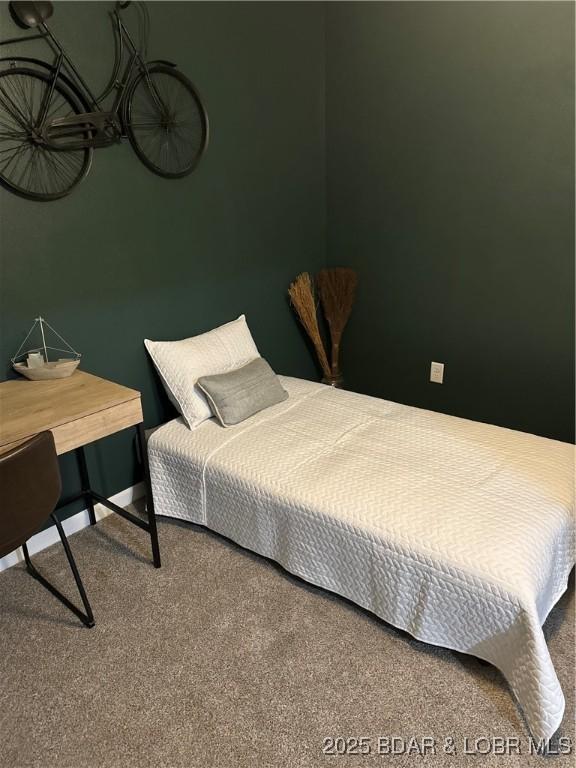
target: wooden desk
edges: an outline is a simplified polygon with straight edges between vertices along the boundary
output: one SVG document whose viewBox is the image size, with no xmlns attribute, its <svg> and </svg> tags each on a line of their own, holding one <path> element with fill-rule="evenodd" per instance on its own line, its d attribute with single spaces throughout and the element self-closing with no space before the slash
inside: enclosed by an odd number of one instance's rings
<svg viewBox="0 0 576 768">
<path fill-rule="evenodd" d="M 149 533 L 151 538 L 154 566 L 160 567 L 160 557 L 143 424 L 140 392 L 78 370 L 70 378 L 45 381 L 13 380 L 0 383 L 0 454 L 10 450 L 41 431 L 50 430 L 53 434 L 58 455 L 76 450 L 83 489 L 75 496 L 61 501 L 59 508 L 83 497 L 88 507 L 91 524 L 95 524 L 94 502 L 98 502 Z M 137 442 L 143 467 L 147 498 L 147 521 L 133 515 L 91 489 L 84 449 L 85 445 L 129 427 L 136 427 Z"/>
</svg>

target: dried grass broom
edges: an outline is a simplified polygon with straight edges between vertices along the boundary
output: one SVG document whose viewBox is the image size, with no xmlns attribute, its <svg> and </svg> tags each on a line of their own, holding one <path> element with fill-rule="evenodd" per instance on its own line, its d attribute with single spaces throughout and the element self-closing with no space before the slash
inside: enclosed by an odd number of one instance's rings
<svg viewBox="0 0 576 768">
<path fill-rule="evenodd" d="M 323 372 L 326 377 L 330 377 L 331 373 L 330 367 L 318 325 L 317 309 L 313 286 L 309 273 L 303 272 L 290 285 L 288 291 L 291 302 L 314 347 Z"/>
<path fill-rule="evenodd" d="M 331 356 L 331 374 L 333 379 L 337 379 L 340 375 L 339 364 L 339 358 L 341 338 L 351 313 L 355 298 L 357 283 L 357 276 L 354 270 L 347 268 L 322 269 L 318 274 L 316 279 L 321 302 L 330 331 L 332 345 Z"/>
</svg>

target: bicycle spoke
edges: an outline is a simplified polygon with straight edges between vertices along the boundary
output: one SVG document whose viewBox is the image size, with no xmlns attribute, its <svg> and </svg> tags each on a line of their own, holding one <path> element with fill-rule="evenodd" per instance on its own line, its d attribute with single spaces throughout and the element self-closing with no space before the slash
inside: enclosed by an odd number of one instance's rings
<svg viewBox="0 0 576 768">
<path fill-rule="evenodd" d="M 180 85 L 178 81 L 174 78 L 168 82 L 164 78 L 164 83 L 163 92 L 161 96 L 163 101 L 168 108 L 169 112 L 174 113 L 178 99 L 179 91 L 178 85 Z"/>
<path fill-rule="evenodd" d="M 13 143 L 13 145 L 0 149 L 0 155 L 15 151 L 18 147 L 26 143 L 24 142 L 18 142 L 15 146 Z"/>
<path fill-rule="evenodd" d="M 37 147 L 34 163 L 34 169 L 35 173 L 34 178 L 34 188 L 38 194 L 46 194 L 45 183 L 43 179 L 42 166 L 42 153 Z"/>
<path fill-rule="evenodd" d="M 61 169 L 56 163 L 51 152 L 42 154 L 42 161 L 44 172 L 42 178 L 47 180 L 47 188 L 49 184 L 48 179 L 54 179 L 58 181 L 62 180 L 65 184 L 67 180 L 65 172 L 64 174 Z"/>
<path fill-rule="evenodd" d="M 13 82 L 8 84 L 12 99 L 28 128 L 30 129 L 35 125 L 33 104 L 27 99 L 25 90 L 23 86 L 21 77 L 19 76 L 13 78 Z"/>
<path fill-rule="evenodd" d="M 13 119 L 17 121 L 24 126 L 28 127 L 25 107 L 23 108 L 18 102 L 18 94 L 16 89 L 14 83 L 8 82 L 6 87 L 3 91 L 3 96 L 6 101 L 6 109 Z"/>
<path fill-rule="evenodd" d="M 183 159 L 181 155 L 179 145 L 178 147 L 178 142 L 174 142 L 173 144 L 175 157 L 177 162 L 176 163 L 175 167 L 177 168 L 182 166 Z"/>
<path fill-rule="evenodd" d="M 53 101 L 47 114 L 44 122 L 48 125 L 62 107 L 67 104 L 66 100 L 61 94 L 57 94 L 57 98 Z M 61 114 L 57 116 L 61 117 L 68 116 L 73 113 L 71 109 L 66 112 L 66 115 Z"/>
<path fill-rule="evenodd" d="M 42 128 L 54 120 L 82 113 L 82 107 L 76 105 L 68 91 L 57 81 L 52 89 L 50 76 L 27 69 L 0 71 L 0 180 L 12 190 L 29 197 L 44 199 L 55 199 L 68 193 L 88 171 L 91 153 L 90 149 L 55 151 L 46 146 L 42 137 Z M 44 107 L 46 116 L 43 126 L 36 125 Z"/>
<path fill-rule="evenodd" d="M 0 118 L 1 124 L 11 130 L 15 130 L 22 131 L 23 127 L 21 121 L 17 120 L 6 110 L 2 111 L 3 107 L 2 93 L 0 91 Z M 27 132 L 29 130 L 27 126 L 26 128 Z"/>
<path fill-rule="evenodd" d="M 32 182 L 33 178 L 33 174 L 35 169 L 38 149 L 35 145 L 32 152 L 27 184 L 27 188 L 31 189 L 33 186 Z"/>
<path fill-rule="evenodd" d="M 6 131 L 0 130 L 0 140 L 7 140 L 22 141 L 28 138 L 28 134 L 23 132 L 10 131 Z"/>
<path fill-rule="evenodd" d="M 56 175 L 60 175 L 64 178 L 70 181 L 75 177 L 77 170 L 76 164 L 73 159 L 69 156 L 72 153 L 60 152 L 47 152 L 45 155 L 45 159 L 54 171 Z"/>
<path fill-rule="evenodd" d="M 49 194 L 49 189 L 44 168 L 46 162 L 44 153 L 39 152 L 37 158 L 37 162 L 36 167 L 38 172 L 37 175 L 38 189 L 41 194 Z"/>
<path fill-rule="evenodd" d="M 29 105 L 29 102 L 26 97 L 21 79 L 22 78 L 17 77 L 13 79 L 14 96 L 15 100 L 22 110 L 22 117 L 31 125 L 31 117 Z"/>
<path fill-rule="evenodd" d="M 129 127 L 129 135 L 131 140 L 144 162 L 153 170 L 161 175 L 172 177 L 184 175 L 192 170 L 204 148 L 206 139 L 206 122 L 202 107 L 193 89 L 185 78 L 170 70 L 161 68 L 149 72 L 149 78 L 142 77 L 131 96 Z"/>
<path fill-rule="evenodd" d="M 15 130 L 22 131 L 22 127 L 20 123 L 11 118 L 7 113 L 2 113 L 0 119 L 0 126 L 8 130 Z"/>
<path fill-rule="evenodd" d="M 22 145 L 16 149 L 8 158 L 4 159 L 3 163 L 0 167 L 0 172 L 5 173 L 15 160 L 17 160 L 27 148 L 30 145 Z"/>
<path fill-rule="evenodd" d="M 32 150 L 29 154 L 28 160 L 25 164 L 19 179 L 18 184 L 21 185 L 25 177 L 26 173 L 26 172 L 29 168 L 32 159 L 34 155 L 34 150 L 33 152 L 33 147 Z"/>
<path fill-rule="evenodd" d="M 33 95 L 31 87 L 27 86 L 27 80 L 20 77 L 16 79 L 19 86 L 19 91 L 21 95 L 22 103 L 25 107 L 28 123 L 30 126 L 34 125 Z"/>
<path fill-rule="evenodd" d="M 140 122 L 131 121 L 131 127 L 140 130 L 158 130 L 159 126 L 158 121 Z"/>
<path fill-rule="evenodd" d="M 28 128 L 25 121 L 20 115 L 17 108 L 13 103 L 8 95 L 4 91 L 0 95 L 0 105 L 5 111 L 19 126 L 25 130 Z"/>
</svg>

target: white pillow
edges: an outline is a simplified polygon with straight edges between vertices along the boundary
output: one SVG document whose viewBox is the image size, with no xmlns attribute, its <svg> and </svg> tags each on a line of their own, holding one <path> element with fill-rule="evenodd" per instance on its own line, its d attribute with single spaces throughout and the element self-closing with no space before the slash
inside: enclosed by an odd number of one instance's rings
<svg viewBox="0 0 576 768">
<path fill-rule="evenodd" d="M 156 342 L 145 338 L 144 343 L 155 365 L 170 399 L 191 429 L 213 416 L 204 394 L 196 384 L 200 377 L 223 373 L 241 366 L 260 356 L 246 322 L 245 316 L 241 315 L 238 319 L 203 334 L 179 341 L 165 342 Z"/>
</svg>

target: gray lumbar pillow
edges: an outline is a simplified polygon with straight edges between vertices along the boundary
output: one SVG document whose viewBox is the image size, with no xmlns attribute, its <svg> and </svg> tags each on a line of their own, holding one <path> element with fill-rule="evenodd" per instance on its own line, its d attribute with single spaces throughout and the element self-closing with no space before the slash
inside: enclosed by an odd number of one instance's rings
<svg viewBox="0 0 576 768">
<path fill-rule="evenodd" d="M 198 378 L 197 385 L 205 395 L 213 413 L 224 427 L 235 425 L 267 407 L 280 403 L 288 398 L 288 394 L 281 385 L 280 381 L 265 359 L 259 357 L 241 367 L 225 373 Z"/>
</svg>

